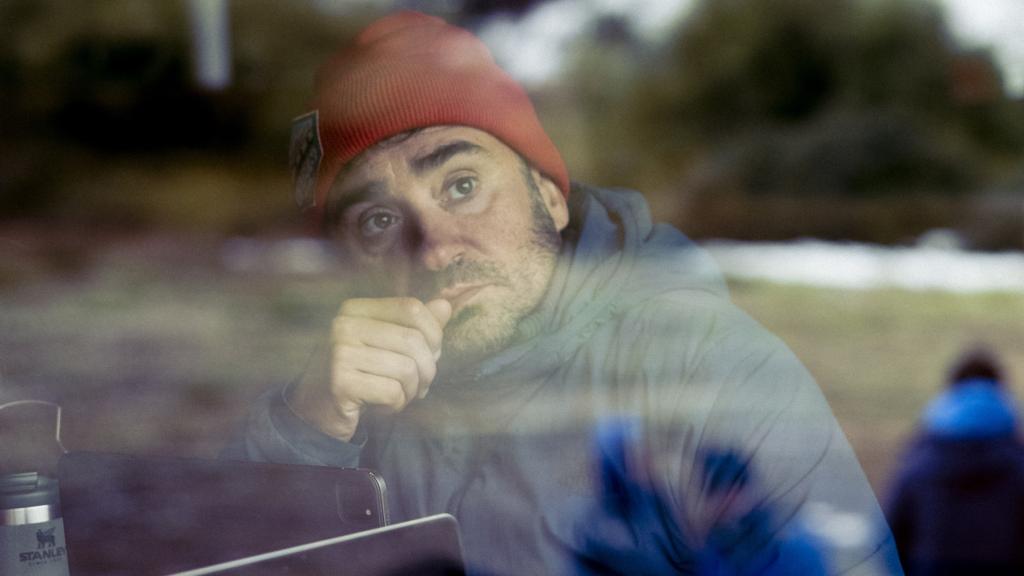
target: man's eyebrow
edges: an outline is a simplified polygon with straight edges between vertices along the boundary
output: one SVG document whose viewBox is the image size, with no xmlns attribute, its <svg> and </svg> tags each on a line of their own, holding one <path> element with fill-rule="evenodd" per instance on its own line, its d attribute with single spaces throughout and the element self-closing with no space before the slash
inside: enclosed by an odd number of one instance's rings
<svg viewBox="0 0 1024 576">
<path fill-rule="evenodd" d="M 486 149 L 476 144 L 462 140 L 459 140 L 441 145 L 432 151 L 412 159 L 409 164 L 413 172 L 420 174 L 436 168 L 442 165 L 456 155 L 466 153 L 473 154 L 481 152 L 487 153 Z"/>
</svg>

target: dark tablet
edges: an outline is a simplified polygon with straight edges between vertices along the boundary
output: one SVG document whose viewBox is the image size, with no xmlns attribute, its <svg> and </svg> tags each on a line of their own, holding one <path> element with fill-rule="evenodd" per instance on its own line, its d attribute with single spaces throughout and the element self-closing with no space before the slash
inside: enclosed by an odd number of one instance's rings
<svg viewBox="0 0 1024 576">
<path fill-rule="evenodd" d="M 465 573 L 460 539 L 455 518 L 447 514 L 440 514 L 394 525 L 281 550 L 178 574 L 173 576 L 233 575 L 238 576 L 345 576 L 349 575 L 370 576 L 459 576 Z"/>
<path fill-rule="evenodd" d="M 369 470 L 212 460 L 142 457 L 74 451 L 61 459 L 58 475 L 69 566 L 72 576 L 132 574 L 167 574 L 384 526 L 387 522 L 384 482 Z"/>
</svg>

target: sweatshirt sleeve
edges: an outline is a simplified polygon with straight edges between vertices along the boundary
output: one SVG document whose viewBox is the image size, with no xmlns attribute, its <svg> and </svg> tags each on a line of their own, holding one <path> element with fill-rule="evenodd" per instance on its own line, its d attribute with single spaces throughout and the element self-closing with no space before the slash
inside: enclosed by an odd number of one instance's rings
<svg viewBox="0 0 1024 576">
<path fill-rule="evenodd" d="M 275 388 L 261 395 L 250 409 L 243 426 L 222 452 L 222 458 L 292 464 L 342 467 L 357 467 L 362 449 L 366 441 L 366 433 L 360 426 L 351 442 L 346 442 L 328 435 L 306 423 L 291 410 L 284 401 L 284 388 Z"/>
<path fill-rule="evenodd" d="M 695 296 L 684 303 L 667 297 L 645 306 L 622 327 L 621 334 L 641 335 L 629 349 L 646 351 L 643 355 L 619 359 L 630 374 L 642 374 L 644 412 L 652 467 L 651 477 L 655 490 L 663 496 L 689 549 L 709 551 L 729 562 L 730 557 L 770 559 L 784 574 L 787 562 L 800 562 L 792 553 L 812 543 L 823 552 L 829 574 L 901 574 L 893 540 L 872 490 L 853 451 L 815 381 L 785 345 L 725 299 Z"/>
</svg>

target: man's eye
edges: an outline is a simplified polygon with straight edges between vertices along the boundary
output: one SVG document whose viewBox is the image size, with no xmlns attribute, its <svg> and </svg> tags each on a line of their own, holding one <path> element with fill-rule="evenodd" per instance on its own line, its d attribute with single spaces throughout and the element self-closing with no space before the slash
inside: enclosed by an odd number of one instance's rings
<svg viewBox="0 0 1024 576">
<path fill-rule="evenodd" d="M 457 179 L 449 185 L 445 192 L 448 200 L 454 200 L 456 201 L 464 199 L 472 195 L 477 188 L 477 182 L 476 178 L 466 176 Z"/>
<path fill-rule="evenodd" d="M 393 213 L 384 211 L 375 211 L 366 215 L 360 219 L 360 232 L 363 237 L 373 237 L 384 232 L 399 222 L 399 216 Z"/>
</svg>

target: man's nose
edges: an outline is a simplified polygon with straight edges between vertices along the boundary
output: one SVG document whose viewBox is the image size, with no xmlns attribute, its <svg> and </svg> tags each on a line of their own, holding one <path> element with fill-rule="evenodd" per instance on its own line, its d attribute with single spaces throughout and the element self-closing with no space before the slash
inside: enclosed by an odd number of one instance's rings
<svg viewBox="0 0 1024 576">
<path fill-rule="evenodd" d="M 447 268 L 452 262 L 461 258 L 463 249 L 459 239 L 457 227 L 448 215 L 441 213 L 437 214 L 421 214 L 417 219 L 417 226 L 415 226 L 414 250 L 420 265 L 428 271 L 435 272 Z"/>
</svg>

